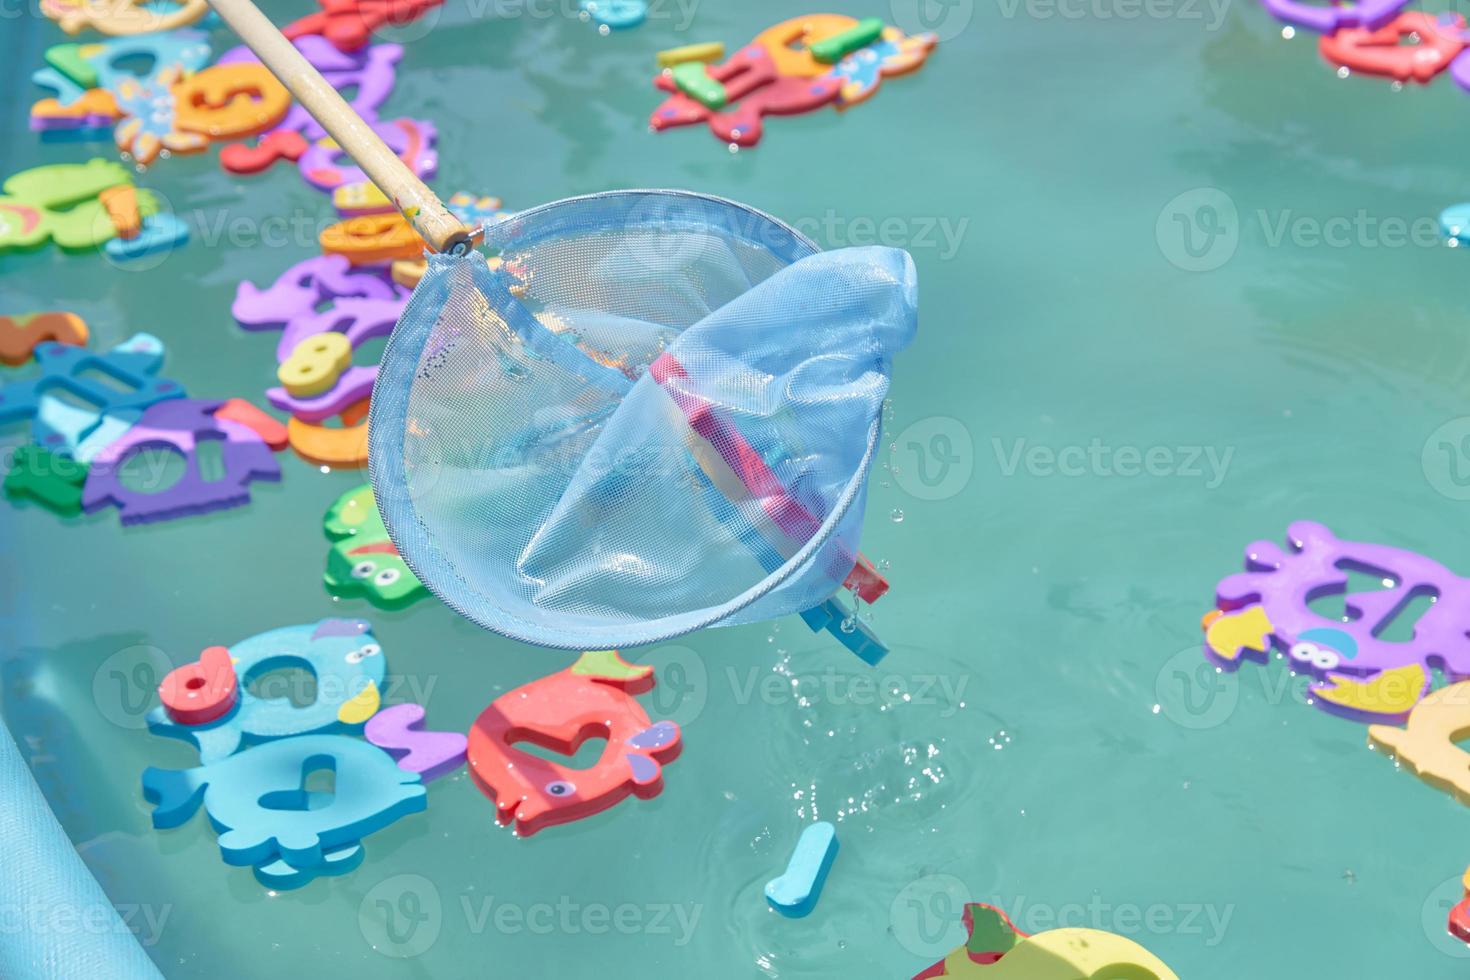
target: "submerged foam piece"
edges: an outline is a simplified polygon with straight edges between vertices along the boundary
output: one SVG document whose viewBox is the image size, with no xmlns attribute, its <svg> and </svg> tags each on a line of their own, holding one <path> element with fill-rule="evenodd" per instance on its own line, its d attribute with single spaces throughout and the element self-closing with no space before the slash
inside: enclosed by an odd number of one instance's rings
<svg viewBox="0 0 1470 980">
<path fill-rule="evenodd" d="M 834 824 L 823 821 L 808 826 L 802 833 L 783 874 L 767 883 L 764 890 L 767 901 L 776 911 L 790 918 L 799 918 L 808 915 L 815 907 L 838 849 L 838 843 Z"/>
<path fill-rule="evenodd" d="M 404 703 L 384 708 L 366 723 L 363 734 L 368 741 L 393 755 L 401 769 L 419 774 L 426 782 L 456 769 L 465 762 L 468 737 L 458 732 L 431 731 L 422 728 L 426 710 L 418 704 Z"/>
<path fill-rule="evenodd" d="M 155 336 L 139 333 L 101 354 L 76 346 L 48 341 L 37 344 L 32 353 L 41 370 L 37 376 L 0 385 L 0 423 L 30 418 L 33 441 L 55 452 L 70 452 L 109 416 L 147 408 L 162 401 L 185 396 L 179 383 L 155 377 L 163 362 L 163 345 Z M 98 408 L 89 421 L 77 422 L 75 410 L 45 393 L 59 388 Z M 106 385 L 89 376 L 94 372 L 119 383 Z M 56 429 L 48 419 L 58 419 L 62 427 Z"/>
<path fill-rule="evenodd" d="M 1344 28 L 1319 38 L 1319 50 L 1324 59 L 1331 63 L 1367 74 L 1390 77 L 1401 82 L 1414 81 L 1424 84 L 1445 69 L 1467 44 L 1462 34 L 1466 23 L 1458 14 L 1444 21 L 1423 11 L 1409 11 L 1375 29 L 1363 28 Z"/>
<path fill-rule="evenodd" d="M 1452 681 L 1470 676 L 1470 583 L 1426 556 L 1383 545 L 1340 540 L 1322 524 L 1300 521 L 1288 527 L 1289 550 L 1268 541 L 1257 541 L 1246 547 L 1246 571 L 1225 577 L 1217 586 L 1216 606 L 1223 615 L 1207 617 L 1205 655 L 1224 669 L 1236 669 L 1245 657 L 1263 661 L 1272 645 L 1289 656 L 1295 669 L 1314 674 L 1313 701 L 1319 708 L 1359 720 L 1401 722 L 1429 688 L 1434 667 L 1440 666 Z M 1309 605 L 1316 596 L 1345 593 L 1349 578 L 1346 568 L 1367 569 L 1385 581 L 1384 589 L 1346 594 L 1347 621 L 1320 615 Z M 1382 639 L 1379 635 L 1417 594 L 1437 597 L 1416 623 L 1412 639 L 1400 642 Z"/>
<path fill-rule="evenodd" d="M 1462 682 L 1444 687 L 1428 695 L 1414 707 L 1403 729 L 1382 725 L 1371 725 L 1368 731 L 1369 745 L 1392 754 L 1398 763 L 1430 785 L 1447 793 L 1465 805 L 1470 806 L 1470 754 L 1456 744 L 1470 735 L 1470 682 Z"/>
<path fill-rule="evenodd" d="M 254 867 L 254 875 L 260 883 L 270 888 L 283 891 L 302 887 L 319 877 L 336 876 L 350 872 L 361 864 L 365 856 L 365 850 L 359 843 L 349 843 L 323 852 L 321 864 L 300 869 L 279 858 Z"/>
<path fill-rule="evenodd" d="M 633 695 L 653 688 L 654 678 L 651 667 L 626 664 L 616 651 L 585 652 L 571 667 L 503 694 L 481 713 L 470 730 L 467 751 L 470 770 L 481 790 L 495 802 L 498 823 L 514 823 L 518 834 L 528 837 L 546 827 L 591 816 L 632 795 L 649 800 L 662 790 L 662 767 L 677 758 L 681 748 L 680 728 L 672 722 L 652 723 Z M 597 763 L 587 768 L 575 768 L 519 750 L 514 743 L 525 740 L 571 757 L 593 735 L 605 737 L 606 743 Z"/>
<path fill-rule="evenodd" d="M 238 702 L 229 713 L 206 725 L 182 725 L 171 719 L 163 707 L 155 707 L 146 717 L 153 733 L 192 742 L 198 746 L 202 763 L 209 763 L 233 754 L 244 740 L 261 741 L 313 733 L 354 730 L 376 711 L 386 671 L 382 650 L 364 620 L 326 619 L 313 624 L 284 627 L 253 636 L 228 648 L 239 680 Z M 275 668 L 299 666 L 316 677 L 316 701 L 297 707 L 290 698 L 264 690 L 259 696 L 248 689 L 255 678 Z"/>
<path fill-rule="evenodd" d="M 88 471 L 85 464 L 51 452 L 44 447 L 33 445 L 25 445 L 15 448 L 11 465 L 4 478 L 3 489 L 6 496 L 14 498 L 28 498 L 63 516 L 75 516 L 81 513 L 82 489 Z"/>
<path fill-rule="evenodd" d="M 256 480 L 277 481 L 282 471 L 271 450 L 252 429 L 214 415 L 222 402 L 187 399 L 159 402 L 149 407 L 126 433 L 94 456 L 83 496 L 83 508 L 90 512 L 109 506 L 118 507 L 124 525 L 173 519 L 240 506 L 250 501 L 248 485 Z M 170 449 L 185 457 L 185 472 L 175 483 L 160 491 L 132 489 L 120 477 L 122 469 L 140 452 L 152 449 Z M 217 478 L 202 471 L 197 449 L 202 439 L 219 443 L 222 472 Z"/>
<path fill-rule="evenodd" d="M 402 771 L 383 750 L 351 736 L 317 734 L 267 742 L 209 764 L 186 770 L 146 769 L 143 774 L 144 797 L 156 804 L 152 817 L 154 827 L 164 829 L 181 826 L 203 805 L 213 826 L 220 831 L 219 845 L 226 864 L 262 866 L 270 876 L 281 872 L 271 865 L 279 859 L 298 871 L 326 864 L 328 853 L 342 861 L 341 850 L 407 814 L 425 809 L 426 793 L 417 774 Z M 302 784 L 311 772 L 329 768 L 336 776 L 329 803 L 311 799 Z"/>
<path fill-rule="evenodd" d="M 89 335 L 85 322 L 75 314 L 67 312 L 38 312 L 0 317 L 0 363 L 16 367 L 30 359 L 37 344 L 48 341 L 81 347 L 86 345 Z"/>
<path fill-rule="evenodd" d="M 376 605 L 386 608 L 400 608 L 427 594 L 427 590 L 400 557 L 380 517 L 369 485 L 365 484 L 346 492 L 336 500 L 326 513 L 323 524 L 326 535 L 334 540 L 327 558 L 324 580 L 327 590 L 338 595 L 363 595 Z"/>
</svg>

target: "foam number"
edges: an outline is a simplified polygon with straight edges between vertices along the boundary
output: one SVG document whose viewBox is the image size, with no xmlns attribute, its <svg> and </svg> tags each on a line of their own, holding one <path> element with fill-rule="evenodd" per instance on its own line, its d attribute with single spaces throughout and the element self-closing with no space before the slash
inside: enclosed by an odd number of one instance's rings
<svg viewBox="0 0 1470 980">
<path fill-rule="evenodd" d="M 28 361 L 38 343 L 49 341 L 80 347 L 86 344 L 89 334 L 86 324 L 79 316 L 68 312 L 41 312 L 0 317 L 0 362 L 15 367 Z"/>
<path fill-rule="evenodd" d="M 159 688 L 159 698 L 172 721 L 185 725 L 201 725 L 217 719 L 231 710 L 238 699 L 238 685 L 233 660 L 225 647 L 214 646 L 205 649 L 197 662 L 183 665 L 167 674 Z"/>
<path fill-rule="evenodd" d="M 1375 748 L 1392 754 L 1399 763 L 1431 785 L 1453 796 L 1463 804 L 1470 807 L 1470 754 L 1456 744 L 1470 735 L 1470 682 L 1462 682 L 1441 688 L 1425 697 L 1411 712 L 1405 729 L 1373 724 L 1368 731 L 1369 743 Z"/>
<path fill-rule="evenodd" d="M 468 755 L 471 772 L 483 792 L 495 802 L 499 823 L 514 823 L 518 833 L 526 837 L 552 825 L 584 818 L 608 808 L 631 794 L 647 800 L 662 790 L 662 766 L 676 758 L 681 748 L 679 727 L 671 722 L 652 723 L 633 695 L 654 685 L 653 668 L 626 664 L 615 651 L 586 652 L 571 667 L 523 686 L 496 699 L 477 719 L 469 734 Z M 570 756 L 591 736 L 607 739 L 601 756 L 591 768 L 575 768 L 518 750 L 514 743 L 525 740 Z"/>
<path fill-rule="evenodd" d="M 135 417 L 157 402 L 183 397 L 185 391 L 174 381 L 155 377 L 163 362 L 163 345 L 154 336 L 138 334 L 101 355 L 70 344 L 42 342 L 32 352 L 39 369 L 37 376 L 0 385 L 0 423 L 30 418 L 33 441 L 56 453 L 72 453 L 111 417 Z M 97 407 L 93 411 L 76 410 L 48 393 L 62 391 Z"/>
<path fill-rule="evenodd" d="M 204 725 L 177 723 L 162 706 L 148 713 L 147 724 L 155 733 L 192 742 L 199 747 L 201 761 L 208 764 L 238 751 L 243 741 L 254 742 L 360 726 L 377 711 L 386 670 L 381 648 L 364 620 L 327 619 L 314 624 L 279 628 L 249 638 L 228 648 L 240 686 L 237 703 L 230 712 Z M 293 666 L 314 676 L 316 697 L 311 703 L 297 706 L 284 690 L 270 687 L 265 674 Z M 264 685 L 257 694 L 251 688 L 258 682 Z"/>
<path fill-rule="evenodd" d="M 227 140 L 256 134 L 274 126 L 282 120 L 291 106 L 291 98 L 284 86 L 262 65 L 246 63 L 213 66 L 188 77 L 174 89 L 176 126 L 183 132 L 205 135 L 212 140 Z"/>
<path fill-rule="evenodd" d="M 291 355 L 279 365 L 277 376 L 287 391 L 296 396 L 303 397 L 319 394 L 331 388 L 343 372 L 352 364 L 352 346 L 342 333 L 328 332 L 313 335 L 302 340 L 293 350 Z"/>
<path fill-rule="evenodd" d="M 1263 661 L 1272 646 L 1288 656 L 1296 670 L 1316 676 L 1312 701 L 1324 710 L 1365 721 L 1402 721 L 1428 689 L 1435 665 L 1457 680 L 1470 674 L 1470 583 L 1427 557 L 1388 546 L 1340 540 L 1327 528 L 1314 522 L 1295 522 L 1288 528 L 1289 550 L 1268 541 L 1256 541 L 1246 548 L 1246 571 L 1226 577 L 1217 585 L 1217 615 L 1206 616 L 1206 656 L 1222 668 L 1235 670 L 1245 658 Z M 1435 600 L 1418 620 L 1409 641 L 1391 641 L 1381 635 L 1416 596 L 1431 596 Z M 1333 594 L 1344 595 L 1346 619 L 1322 616 L 1310 606 L 1315 598 Z M 1383 589 L 1347 594 L 1350 571 L 1367 571 L 1383 582 Z"/>
<path fill-rule="evenodd" d="M 402 607 L 426 594 L 426 589 L 403 561 L 387 532 L 373 498 L 370 486 L 364 485 L 344 493 L 328 510 L 323 523 L 326 535 L 334 540 L 327 559 L 324 581 L 328 590 L 337 595 L 363 594 L 375 605 L 386 608 Z"/>
<path fill-rule="evenodd" d="M 424 708 L 418 704 L 406 703 L 385 708 L 368 721 L 364 729 L 364 738 L 393 755 L 400 769 L 420 774 L 426 782 L 463 765 L 468 738 L 461 733 L 423 730 L 422 725 L 425 714 Z"/>
<path fill-rule="evenodd" d="M 341 427 L 330 427 L 311 423 L 294 416 L 287 422 L 288 438 L 292 449 L 305 460 L 322 465 L 349 468 L 359 468 L 366 465 L 368 448 L 368 426 L 366 421 L 369 409 L 369 399 L 363 399 L 344 410 L 340 415 Z"/>
<path fill-rule="evenodd" d="M 108 35 L 123 36 L 167 32 L 193 24 L 203 18 L 208 11 L 206 0 L 168 0 L 162 3 L 145 3 L 140 0 L 41 0 L 40 9 L 45 16 L 54 21 L 68 34 L 76 34 L 89 28 Z"/>
<path fill-rule="evenodd" d="M 237 507 L 250 501 L 249 484 L 257 480 L 274 481 L 280 479 L 280 466 L 263 440 L 251 428 L 213 415 L 223 402 L 186 399 L 156 403 L 148 408 L 132 428 L 93 457 L 83 496 L 83 508 L 90 512 L 112 505 L 119 508 L 123 525 L 161 521 Z M 170 447 L 184 457 L 184 474 L 164 490 L 153 492 L 133 488 L 120 477 L 124 469 L 142 450 Z M 204 439 L 218 444 L 222 474 L 207 473 L 202 469 L 197 448 Z"/>
<path fill-rule="evenodd" d="M 226 864 L 261 868 L 263 880 L 300 884 L 301 878 L 317 872 L 340 873 L 342 863 L 355 864 L 361 857 L 353 851 L 364 837 L 406 815 L 426 808 L 426 794 L 418 774 L 402 771 L 383 750 L 358 739 L 339 735 L 307 735 L 278 740 L 187 770 L 146 769 L 142 778 L 145 798 L 156 805 L 151 818 L 155 828 L 174 828 L 186 822 L 202 804 L 219 834 L 219 845 Z M 307 775 L 324 769 L 335 773 L 334 789 L 329 797 L 304 789 Z"/>
<path fill-rule="evenodd" d="M 428 246 L 401 214 L 395 212 L 390 214 L 377 214 L 354 217 L 328 227 L 319 235 L 319 242 L 324 254 L 345 256 L 353 266 L 386 263 L 401 259 L 417 259 L 426 251 Z"/>
<path fill-rule="evenodd" d="M 767 883 L 764 891 L 768 902 L 778 913 L 793 918 L 805 917 L 814 909 L 838 849 L 835 825 L 824 821 L 807 826 L 802 833 L 783 875 Z"/>
</svg>

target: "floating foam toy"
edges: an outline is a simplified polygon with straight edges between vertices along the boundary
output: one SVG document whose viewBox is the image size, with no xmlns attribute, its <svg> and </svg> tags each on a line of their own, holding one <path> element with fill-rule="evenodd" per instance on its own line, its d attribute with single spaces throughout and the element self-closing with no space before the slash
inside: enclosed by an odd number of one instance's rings
<svg viewBox="0 0 1470 980">
<path fill-rule="evenodd" d="M 1393 756 L 1399 764 L 1432 786 L 1453 796 L 1464 805 L 1470 806 L 1470 754 L 1456 744 L 1470 735 L 1470 682 L 1460 682 L 1427 694 L 1410 712 L 1405 729 L 1376 724 L 1369 727 L 1368 736 L 1370 745 Z"/>
<path fill-rule="evenodd" d="M 961 977 L 976 980 L 1156 980 L 1179 980 L 1175 973 L 1150 952 L 1127 938 L 1100 930 L 1081 928 L 1062 928 L 1029 935 L 1016 929 L 1001 910 L 981 903 L 969 903 L 965 908 L 963 920 L 970 931 L 970 939 L 940 962 L 916 975 L 913 980 L 941 977 Z"/>
<path fill-rule="evenodd" d="M 725 87 L 727 103 L 724 110 L 717 111 L 682 93 L 671 75 L 659 75 L 654 85 L 672 93 L 652 114 L 649 125 L 656 130 L 705 122 L 715 136 L 724 142 L 744 147 L 755 146 L 763 134 L 763 117 L 767 115 L 793 115 L 812 111 L 832 103 L 840 94 L 842 79 L 830 72 L 814 77 L 778 73 L 767 49 L 757 44 L 744 48 L 723 65 L 708 70 L 709 78 Z"/>
<path fill-rule="evenodd" d="M 123 117 L 114 136 L 119 149 L 132 155 L 140 164 L 149 165 L 164 149 L 179 155 L 201 152 L 213 142 L 227 141 L 258 134 L 279 125 L 293 105 L 288 92 L 263 65 L 245 62 L 214 66 L 185 77 L 176 66 L 168 69 L 150 83 L 124 82 L 116 98 Z"/>
<path fill-rule="evenodd" d="M 1466 897 L 1452 908 L 1449 914 L 1447 927 L 1450 934 L 1465 942 L 1470 944 L 1470 869 L 1467 869 L 1463 882 Z"/>
<path fill-rule="evenodd" d="M 430 122 L 404 118 L 376 124 L 373 128 L 383 140 L 414 173 L 424 179 L 432 178 L 437 170 L 437 156 L 434 150 L 437 134 L 436 128 Z M 329 137 L 323 137 L 312 144 L 297 162 L 303 179 L 318 190 L 327 191 L 368 181 L 366 173 L 347 158 L 336 142 Z"/>
<path fill-rule="evenodd" d="M 299 341 L 288 358 L 279 365 L 277 375 L 286 391 L 297 397 L 309 397 L 330 390 L 344 371 L 352 365 L 352 347 L 345 335 L 335 332 L 326 332 L 311 335 Z"/>
<path fill-rule="evenodd" d="M 331 427 L 315 424 L 294 416 L 287 423 L 288 438 L 291 448 L 304 459 L 315 464 L 345 468 L 359 468 L 367 465 L 369 432 L 367 419 L 371 401 L 366 398 L 342 411 L 339 416 L 341 426 Z"/>
<path fill-rule="evenodd" d="M 361 215 L 330 226 L 319 235 L 319 243 L 324 254 L 344 256 L 354 266 L 381 264 L 403 259 L 417 259 L 423 255 L 427 246 L 405 217 L 398 213 Z"/>
<path fill-rule="evenodd" d="M 210 763 L 237 752 L 243 741 L 254 742 L 360 726 L 377 711 L 386 670 L 382 651 L 364 620 L 326 619 L 314 624 L 285 627 L 258 634 L 228 648 L 238 680 L 238 700 L 228 713 L 206 724 L 180 724 L 161 705 L 147 714 L 148 727 L 157 734 L 189 741 L 198 746 L 202 763 Z M 297 666 L 315 676 L 316 698 L 312 703 L 298 706 L 291 699 L 267 689 L 256 695 L 250 686 L 269 671 Z"/>
<path fill-rule="evenodd" d="M 251 403 L 239 398 L 226 400 L 214 413 L 216 418 L 234 422 L 253 430 L 273 452 L 280 452 L 288 446 L 288 432 L 286 426 Z"/>
<path fill-rule="evenodd" d="M 790 918 L 806 917 L 815 907 L 838 849 L 835 825 L 824 821 L 807 826 L 802 832 L 784 873 L 766 884 L 764 891 L 768 903 L 778 912 Z"/>
<path fill-rule="evenodd" d="M 584 19 L 589 19 L 599 25 L 601 32 L 605 34 L 612 30 L 619 30 L 633 28 L 643 23 L 648 13 L 648 4 L 643 0 L 581 0 L 580 6 Z"/>
<path fill-rule="evenodd" d="M 118 163 L 98 158 L 83 164 L 55 164 L 36 167 L 13 175 L 4 182 L 0 202 L 0 254 L 10 249 L 36 248 L 51 240 L 64 250 L 94 249 L 118 235 L 100 195 L 109 188 L 133 185 L 127 170 Z M 138 191 L 139 206 L 148 214 L 157 210 L 157 201 L 149 192 Z"/>
<path fill-rule="evenodd" d="M 828 73 L 832 66 L 817 59 L 812 52 L 812 45 L 855 29 L 860 23 L 852 17 L 835 14 L 809 14 L 788 19 L 759 33 L 752 43 L 762 48 L 769 54 L 778 73 L 784 76 L 814 78 Z"/>
<path fill-rule="evenodd" d="M 442 4 L 443 0 L 319 0 L 323 10 L 299 19 L 281 30 L 283 35 L 294 41 L 308 35 L 320 35 L 344 53 L 356 51 L 367 45 L 373 32 L 385 24 L 403 26 L 417 19 L 432 9 Z"/>
<path fill-rule="evenodd" d="M 365 856 L 365 850 L 359 843 L 351 843 L 342 846 L 323 850 L 323 863 L 307 868 L 297 868 L 280 858 L 255 866 L 254 876 L 261 884 L 276 890 L 293 890 L 304 886 L 319 877 L 340 875 L 348 873 L 360 865 Z"/>
<path fill-rule="evenodd" d="M 113 37 L 166 32 L 196 23 L 206 15 L 209 9 L 206 0 L 40 0 L 41 13 L 54 21 L 68 34 L 77 34 L 88 28 Z"/>
<path fill-rule="evenodd" d="M 1454 205 L 1442 211 L 1439 218 L 1442 233 L 1453 242 L 1461 245 L 1470 244 L 1470 203 L 1463 203 Z M 1456 58 L 1457 64 L 1463 59 Z"/>
<path fill-rule="evenodd" d="M 93 456 L 83 496 L 83 507 L 89 513 L 107 506 L 118 507 L 123 525 L 156 522 L 242 506 L 250 500 L 249 484 L 258 480 L 275 481 L 280 479 L 280 467 L 270 447 L 251 428 L 214 415 L 223 402 L 186 399 L 158 402 L 150 406 L 127 432 Z M 184 457 L 184 475 L 163 490 L 133 488 L 120 477 L 123 470 L 140 452 L 159 449 L 171 449 Z M 221 474 L 204 474 L 197 449 L 204 439 L 218 444 Z"/>
<path fill-rule="evenodd" d="M 708 42 L 682 46 L 659 51 L 656 55 L 656 63 L 661 67 L 671 67 L 678 64 L 692 61 L 709 63 L 721 60 L 724 56 L 725 50 L 723 43 L 717 42 Z"/>
<path fill-rule="evenodd" d="M 173 214 L 161 212 L 143 217 L 139 232 L 131 237 L 119 236 L 104 243 L 103 248 L 105 254 L 115 262 L 124 263 L 160 253 L 166 253 L 188 242 L 190 234 L 186 223 Z"/>
<path fill-rule="evenodd" d="M 1455 15 L 1447 20 L 1419 11 L 1409 11 L 1375 29 L 1360 27 L 1346 27 L 1319 39 L 1319 49 L 1324 59 L 1333 64 L 1364 73 L 1389 77 L 1401 82 L 1413 81 L 1427 83 L 1444 70 L 1467 44 L 1461 33 L 1465 25 L 1464 18 Z"/>
<path fill-rule="evenodd" d="M 884 29 L 878 42 L 845 56 L 834 68 L 834 73 L 841 78 L 842 85 L 836 105 L 839 110 L 867 100 L 877 93 L 883 79 L 901 76 L 915 71 L 922 67 L 938 41 L 937 35 L 930 33 L 908 36 L 896 28 L 890 27 Z"/>
<path fill-rule="evenodd" d="M 860 21 L 850 28 L 808 43 L 808 49 L 813 59 L 818 62 L 831 65 L 836 63 L 848 55 L 877 41 L 885 26 L 883 20 L 877 17 L 870 17 Z"/>
<path fill-rule="evenodd" d="M 647 800 L 662 790 L 662 767 L 677 758 L 681 747 L 679 727 L 671 722 L 652 723 L 634 696 L 654 686 L 653 668 L 625 663 L 615 650 L 583 653 L 571 667 L 522 686 L 496 699 L 478 718 L 470 730 L 467 753 L 471 772 L 482 791 L 495 802 L 499 824 L 514 823 L 517 833 L 527 837 L 549 826 L 588 817 L 607 808 L 631 794 Z M 587 769 L 574 768 L 516 749 L 516 742 L 527 741 L 570 757 L 591 736 L 607 739 L 599 760 Z"/>
<path fill-rule="evenodd" d="M 344 298 L 395 299 L 400 295 L 377 270 L 354 269 L 344 256 L 327 255 L 309 258 L 292 266 L 280 275 L 270 287 L 263 289 L 247 281 L 239 284 L 230 312 L 239 325 L 248 330 L 284 329 L 296 318 L 317 313 L 319 306 L 325 302 Z M 307 326 L 302 336 L 321 331 Z"/>
<path fill-rule="evenodd" d="M 216 720 L 233 709 L 238 700 L 239 685 L 233 659 L 226 647 L 214 646 L 205 649 L 197 662 L 186 664 L 168 672 L 158 690 L 160 700 L 170 719 L 182 725 L 201 725 Z"/>
<path fill-rule="evenodd" d="M 85 322 L 75 314 L 67 312 L 38 312 L 0 317 L 0 363 L 16 367 L 31 359 L 35 347 L 40 343 L 48 341 L 81 347 L 86 345 L 89 335 Z"/>
<path fill-rule="evenodd" d="M 1286 654 L 1295 669 L 1319 679 L 1311 687 L 1314 703 L 1325 710 L 1360 720 L 1402 722 L 1429 689 L 1435 665 L 1456 681 L 1470 676 L 1470 583 L 1429 558 L 1389 546 L 1338 540 L 1326 526 L 1312 522 L 1294 522 L 1288 529 L 1288 550 L 1266 540 L 1253 543 L 1246 548 L 1246 571 L 1226 577 L 1217 585 L 1218 616 L 1206 616 L 1205 654 L 1222 668 L 1235 670 L 1246 656 L 1263 662 L 1272 647 Z M 1384 581 L 1382 590 L 1346 594 L 1346 621 L 1324 617 L 1309 607 L 1313 598 L 1346 592 L 1349 571 L 1364 571 Z M 1418 595 L 1435 599 L 1416 623 L 1412 639 L 1399 642 L 1381 639 L 1379 634 Z"/>
<path fill-rule="evenodd" d="M 17 447 L 12 457 L 11 466 L 4 476 L 3 491 L 7 497 L 30 499 L 63 516 L 75 516 L 81 513 L 82 490 L 87 474 L 87 465 L 37 445 L 24 445 Z"/>
<path fill-rule="evenodd" d="M 422 726 L 425 714 L 424 708 L 418 704 L 404 703 L 382 709 L 367 722 L 363 734 L 368 741 L 393 755 L 400 769 L 419 774 L 425 782 L 454 770 L 465 762 L 468 737 L 460 733 L 425 730 Z"/>
<path fill-rule="evenodd" d="M 333 543 L 328 554 L 324 579 L 327 589 L 337 595 L 362 594 L 376 605 L 387 608 L 402 607 L 425 595 L 427 591 L 399 555 L 385 528 L 374 501 L 370 485 L 365 484 L 343 494 L 329 508 L 324 519 L 324 530 Z"/>
<path fill-rule="evenodd" d="M 156 377 L 164 359 L 163 345 L 155 336 L 139 333 L 101 354 L 74 345 L 47 341 L 36 345 L 32 354 L 39 368 L 38 375 L 0 385 L 0 423 L 30 418 L 33 441 L 51 451 L 70 455 L 109 418 L 138 418 L 138 413 L 162 401 L 181 398 L 186 393 L 176 381 Z M 89 412 L 76 409 L 47 394 L 60 389 L 97 408 Z"/>
<path fill-rule="evenodd" d="M 426 807 L 426 794 L 418 774 L 402 771 L 387 753 L 365 741 L 341 735 L 305 735 L 266 743 L 189 770 L 145 769 L 142 780 L 145 797 L 156 805 L 151 818 L 155 828 L 168 829 L 182 825 L 203 805 L 213 826 L 220 832 L 219 844 L 225 863 L 238 866 L 265 866 L 268 875 L 289 879 L 295 877 L 273 866 L 278 860 L 294 870 L 309 869 L 348 858 L 341 852 L 375 831 Z M 306 792 L 302 784 L 308 773 L 326 768 L 336 774 L 331 796 Z"/>
<path fill-rule="evenodd" d="M 1262 0 L 1264 6 L 1277 20 L 1323 34 L 1331 34 L 1343 28 L 1363 28 L 1375 30 L 1392 21 L 1407 4 L 1409 0 L 1365 0 L 1352 4 L 1319 5 L 1296 0 Z"/>
</svg>

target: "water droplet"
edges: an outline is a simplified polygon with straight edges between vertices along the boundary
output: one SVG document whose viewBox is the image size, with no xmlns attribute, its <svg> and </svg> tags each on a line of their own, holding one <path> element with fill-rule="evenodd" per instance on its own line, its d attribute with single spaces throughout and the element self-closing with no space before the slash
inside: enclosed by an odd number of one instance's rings
<svg viewBox="0 0 1470 980">
<path fill-rule="evenodd" d="M 1295 36 L 1295 31 L 1293 27 L 1289 26 L 1282 27 L 1281 35 L 1283 39 L 1290 40 Z"/>
<path fill-rule="evenodd" d="M 895 507 L 890 513 L 890 520 L 894 523 L 902 523 L 906 517 L 903 510 Z"/>
<path fill-rule="evenodd" d="M 843 633 L 849 634 L 855 631 L 857 627 L 856 619 L 852 616 L 848 616 L 841 621 L 840 628 Z"/>
</svg>

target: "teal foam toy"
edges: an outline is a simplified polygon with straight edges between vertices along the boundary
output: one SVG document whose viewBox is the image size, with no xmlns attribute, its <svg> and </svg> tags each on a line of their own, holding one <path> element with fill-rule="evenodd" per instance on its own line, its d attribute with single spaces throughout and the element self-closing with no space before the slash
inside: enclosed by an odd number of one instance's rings
<svg viewBox="0 0 1470 980">
<path fill-rule="evenodd" d="M 803 831 L 783 875 L 768 882 L 765 888 L 766 900 L 776 912 L 791 918 L 800 918 L 810 914 L 817 902 L 838 849 L 838 843 L 834 825 L 825 821 L 812 824 Z"/>
<path fill-rule="evenodd" d="M 162 705 L 150 710 L 146 720 L 154 734 L 195 742 L 203 763 L 213 763 L 236 752 L 244 741 L 255 742 L 313 733 L 356 729 L 377 711 L 386 672 L 385 659 L 365 620 L 326 619 L 314 624 L 284 627 L 253 636 L 228 648 L 241 684 L 236 706 L 220 718 L 203 725 L 182 724 L 173 720 Z M 257 694 L 250 689 L 254 681 L 274 669 L 299 667 L 314 674 L 317 698 L 310 704 L 298 706 L 287 696 L 261 696 L 275 693 L 267 689 Z"/>
<path fill-rule="evenodd" d="M 282 860 L 291 869 L 302 871 L 333 862 L 352 859 L 341 851 L 400 817 L 426 808 L 426 793 L 418 774 L 402 771 L 387 753 L 360 739 L 341 735 L 306 735 L 262 744 L 214 763 L 186 770 L 145 769 L 142 780 L 145 798 L 156 805 L 151 822 L 160 830 L 181 826 L 203 805 L 213 826 L 220 832 L 219 843 L 225 863 L 237 866 L 260 866 L 268 876 L 282 872 L 275 863 Z M 335 788 L 328 803 L 302 787 L 308 774 L 325 769 L 335 772 Z"/>
</svg>

